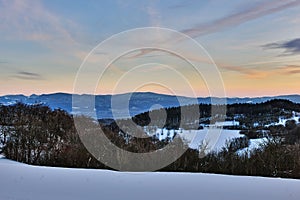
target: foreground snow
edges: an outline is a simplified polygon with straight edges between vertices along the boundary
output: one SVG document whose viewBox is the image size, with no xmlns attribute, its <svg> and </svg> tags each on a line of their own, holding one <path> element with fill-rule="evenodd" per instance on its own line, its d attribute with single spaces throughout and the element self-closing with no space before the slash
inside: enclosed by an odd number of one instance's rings
<svg viewBox="0 0 300 200">
<path fill-rule="evenodd" d="M 0 200 L 8 200 L 12 199 L 17 200 L 82 200 L 105 199 L 103 200 L 118 199 L 130 200 L 135 199 L 142 200 L 165 199 L 177 200 L 188 199 L 202 199 L 209 200 L 214 199 L 247 200 L 260 199 L 285 200 L 300 199 L 300 180 L 294 180 L 254 177 L 245 177 L 220 175 L 183 173 L 140 173 L 118 172 L 103 170 L 77 169 L 69 169 L 31 166 L 0 158 Z"/>
</svg>

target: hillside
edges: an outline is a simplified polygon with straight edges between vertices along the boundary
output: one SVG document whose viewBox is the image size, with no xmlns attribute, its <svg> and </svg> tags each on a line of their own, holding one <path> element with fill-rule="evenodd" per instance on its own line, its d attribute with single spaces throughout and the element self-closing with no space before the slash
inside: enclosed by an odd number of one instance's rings
<svg viewBox="0 0 300 200">
<path fill-rule="evenodd" d="M 146 200 L 159 199 L 170 199 L 174 200 L 191 199 L 206 199 L 213 200 L 217 199 L 244 200 L 262 199 L 283 200 L 283 199 L 296 200 L 300 199 L 299 186 L 300 188 L 300 181 L 296 180 L 253 177 L 229 176 L 224 175 L 180 173 L 146 172 L 141 173 L 121 172 L 117 172 L 104 170 L 82 169 L 74 169 L 47 167 L 39 167 L 22 164 L 2 158 L 0 158 L 0 185 L 1 189 L 0 200 L 7 200 L 11 199 L 18 200 L 51 200 L 55 199 L 60 200 L 106 199 L 104 200 L 117 199 L 142 199 Z"/>
</svg>

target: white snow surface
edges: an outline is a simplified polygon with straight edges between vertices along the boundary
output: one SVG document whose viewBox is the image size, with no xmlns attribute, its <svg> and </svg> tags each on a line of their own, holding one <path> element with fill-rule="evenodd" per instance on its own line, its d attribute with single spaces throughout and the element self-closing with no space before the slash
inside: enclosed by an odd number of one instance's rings
<svg viewBox="0 0 300 200">
<path fill-rule="evenodd" d="M 299 124 L 300 114 L 293 111 L 292 117 L 291 118 L 287 118 L 279 117 L 279 122 L 273 123 L 266 125 L 266 127 L 268 127 L 272 125 L 281 125 L 285 126 L 287 121 L 290 120 L 295 120 L 296 124 Z"/>
<path fill-rule="evenodd" d="M 239 126 L 240 125 L 239 121 L 232 120 L 234 121 L 229 121 L 217 122 L 213 125 L 217 126 Z"/>
<path fill-rule="evenodd" d="M 189 144 L 189 147 L 193 149 L 198 149 L 199 145 L 203 144 L 203 142 L 208 144 L 208 148 L 213 151 L 219 151 L 224 147 L 226 147 L 226 143 L 235 138 L 243 137 L 245 135 L 243 135 L 239 133 L 241 131 L 237 130 L 218 129 L 212 128 L 214 129 L 209 129 L 205 128 L 201 130 L 194 130 L 188 131 L 183 134 L 183 138 L 188 138 L 189 135 L 194 135 L 189 133 L 195 131 L 195 136 L 192 140 L 190 139 L 186 139 L 188 140 Z M 212 132 L 207 132 L 210 130 Z"/>
<path fill-rule="evenodd" d="M 226 147 L 226 143 L 235 138 L 239 138 L 245 136 L 242 134 L 240 134 L 240 130 L 232 130 L 222 129 L 215 127 L 207 128 L 206 126 L 204 129 L 198 130 L 186 130 L 182 129 L 178 130 L 170 130 L 158 128 L 155 129 L 155 131 L 149 131 L 146 127 L 145 130 L 149 136 L 150 135 L 156 134 L 160 140 L 165 138 L 169 135 L 171 138 L 174 134 L 174 132 L 178 133 L 188 144 L 190 148 L 194 149 L 198 149 L 200 145 L 204 143 L 208 144 L 208 149 L 211 151 L 218 151 L 222 150 L 223 147 Z"/>
<path fill-rule="evenodd" d="M 174 200 L 191 199 L 202 199 L 213 200 L 217 199 L 240 200 L 266 199 L 279 200 L 300 200 L 300 180 L 273 178 L 254 177 L 219 175 L 197 173 L 145 172 L 136 173 L 130 172 L 119 172 L 104 170 L 80 169 L 74 169 L 32 166 L 18 163 L 1 157 L 0 162 L 0 199 L 3 200 L 92 200 L 100 199 L 109 200 L 132 200 L 136 199 L 140 200 L 167 199 Z"/>
<path fill-rule="evenodd" d="M 237 154 L 238 153 L 240 155 L 246 154 L 247 152 L 248 156 L 250 156 L 250 152 L 251 150 L 260 149 L 264 144 L 268 142 L 268 139 L 266 138 L 258 138 L 256 139 L 250 139 L 250 142 L 249 147 L 243 148 L 245 149 L 238 150 Z"/>
</svg>

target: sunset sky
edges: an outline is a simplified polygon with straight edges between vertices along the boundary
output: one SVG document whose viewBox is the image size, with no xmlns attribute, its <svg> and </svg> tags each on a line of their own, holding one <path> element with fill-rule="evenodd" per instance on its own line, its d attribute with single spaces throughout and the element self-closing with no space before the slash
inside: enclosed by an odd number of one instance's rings
<svg viewBox="0 0 300 200">
<path fill-rule="evenodd" d="M 224 88 L 227 96 L 263 96 L 289 94 L 300 94 L 300 0 L 255 0 L 235 1 L 209 0 L 205 1 L 187 0 L 153 0 L 149 1 L 133 0 L 109 0 L 105 1 L 93 0 L 46 0 L 0 0 L 0 95 L 13 94 L 23 94 L 27 95 L 60 92 L 74 93 L 74 84 L 77 73 L 84 59 L 94 47 L 111 36 L 130 29 L 146 27 L 160 27 L 175 30 L 187 35 L 199 43 L 208 52 L 220 71 L 224 84 Z M 176 90 L 179 95 L 192 96 L 190 90 L 179 80 L 182 73 L 188 79 L 197 96 L 209 96 L 205 84 L 196 78 L 193 73 L 181 60 L 163 52 L 151 52 L 137 51 L 131 53 L 115 63 L 107 72 L 106 76 L 101 79 L 95 91 L 100 94 L 131 92 L 133 87 L 137 91 L 149 91 L 163 93 L 171 93 Z M 150 82 L 152 77 L 154 83 L 159 79 L 168 82 L 168 87 L 162 88 L 156 85 L 142 85 L 144 79 Z M 208 61 L 200 55 L 191 53 L 186 56 L 201 64 L 206 65 Z M 129 71 L 133 71 L 138 64 L 144 66 L 131 73 L 117 89 L 115 83 Z M 98 59 L 105 58 L 107 52 L 103 52 Z M 180 72 L 172 74 L 173 68 Z"/>
</svg>

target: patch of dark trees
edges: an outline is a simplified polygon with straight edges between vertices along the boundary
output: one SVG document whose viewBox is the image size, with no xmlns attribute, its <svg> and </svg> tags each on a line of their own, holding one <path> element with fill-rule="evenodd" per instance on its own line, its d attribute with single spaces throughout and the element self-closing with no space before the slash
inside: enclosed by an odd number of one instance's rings
<svg viewBox="0 0 300 200">
<path fill-rule="evenodd" d="M 282 117 L 289 118 L 292 116 L 292 112 L 300 112 L 300 104 L 294 103 L 288 100 L 278 99 L 274 99 L 266 102 L 253 104 L 251 103 L 239 103 L 226 105 L 213 105 L 209 104 L 189 105 L 180 107 L 176 107 L 151 111 L 139 114 L 133 117 L 134 122 L 139 125 L 144 126 L 148 125 L 151 121 L 151 116 L 164 116 L 162 112 L 166 112 L 166 116 L 164 128 L 171 129 L 176 129 L 180 127 L 184 127 L 193 122 L 193 119 L 197 119 L 193 114 L 189 115 L 188 110 L 192 110 L 189 112 L 194 114 L 194 110 L 198 111 L 199 124 L 203 124 L 205 125 L 212 124 L 220 120 L 238 120 L 241 124 L 238 126 L 227 127 L 231 129 L 248 130 L 254 128 L 254 124 L 257 123 L 257 128 L 263 129 L 265 126 L 274 122 L 278 122 L 280 116 Z M 224 116 L 212 116 L 212 109 L 215 110 L 215 114 L 222 113 Z M 155 120 L 162 120 L 157 117 Z M 185 110 L 184 114 L 180 111 Z M 226 110 L 226 113 L 222 111 Z M 202 127 L 197 124 L 200 128 Z M 193 129 L 196 127 L 192 127 Z"/>
<path fill-rule="evenodd" d="M 74 121 L 75 117 L 60 109 L 52 110 L 48 107 L 43 105 L 27 105 L 18 103 L 10 106 L 0 106 L 0 136 L 1 142 L 0 151 L 9 159 L 34 165 L 84 168 L 111 169 L 90 154 L 83 144 L 80 137 L 90 133 L 90 131 L 78 130 L 75 126 Z M 249 139 L 257 137 L 245 132 L 246 136 L 229 141 L 223 149 L 217 152 L 207 152 L 204 143 L 197 150 L 188 148 L 183 155 L 174 162 L 159 171 L 195 172 L 216 173 L 225 174 L 296 178 L 300 178 L 300 126 L 294 121 L 290 121 L 284 126 L 270 126 L 268 139 L 260 148 L 249 151 L 244 150 L 249 144 Z M 121 127 L 119 122 L 102 123 L 84 116 L 80 116 L 90 129 L 94 129 L 94 134 L 100 128 L 109 140 L 117 146 L 128 151 L 139 153 L 156 151 L 171 143 L 173 139 L 180 140 L 176 135 L 172 139 L 159 140 L 155 137 L 138 138 L 133 136 Z M 244 117 L 243 119 L 252 120 L 249 118 L 262 119 L 269 116 L 285 115 L 290 116 L 293 111 L 300 112 L 300 105 L 284 100 L 273 100 L 259 104 L 233 104 L 227 106 L 227 118 L 232 119 L 238 115 Z M 193 124 L 188 117 L 180 117 L 181 108 L 167 108 L 169 109 L 151 112 L 166 112 L 167 118 L 162 122 L 164 127 L 175 130 L 183 120 L 185 124 Z M 156 116 L 148 112 L 133 117 L 133 121 L 142 127 L 152 122 L 150 116 Z M 199 119 L 212 119 L 210 115 L 211 105 L 200 104 L 196 106 L 199 111 Z M 260 130 L 249 125 L 248 129 L 244 127 L 244 131 L 255 132 Z M 122 159 L 121 155 L 111 159 Z M 191 105 L 190 109 L 195 109 L 195 105 Z M 183 140 L 181 145 L 186 145 Z M 263 118 L 254 118 L 260 116 Z"/>
</svg>

